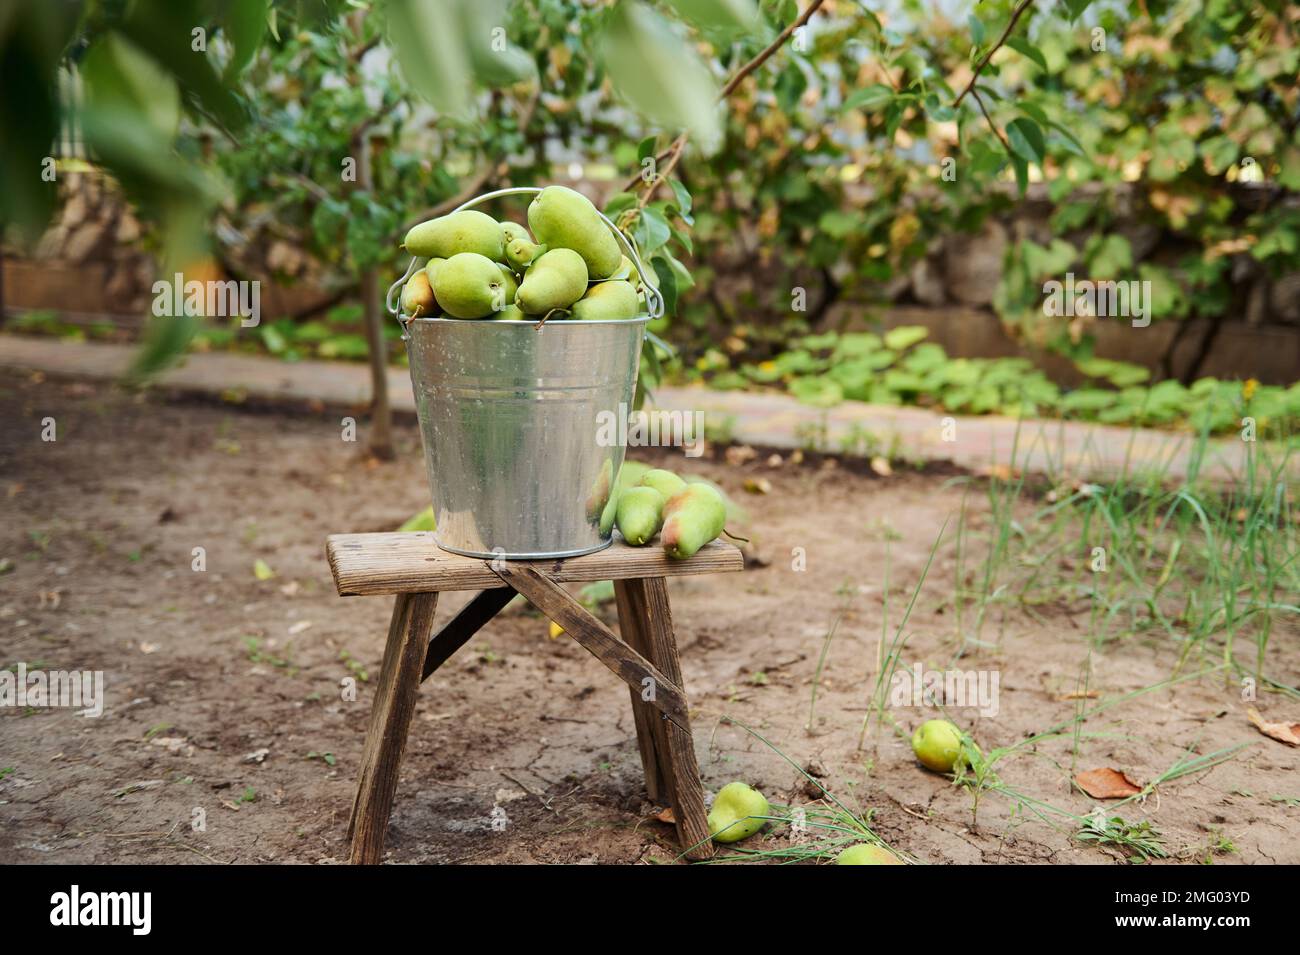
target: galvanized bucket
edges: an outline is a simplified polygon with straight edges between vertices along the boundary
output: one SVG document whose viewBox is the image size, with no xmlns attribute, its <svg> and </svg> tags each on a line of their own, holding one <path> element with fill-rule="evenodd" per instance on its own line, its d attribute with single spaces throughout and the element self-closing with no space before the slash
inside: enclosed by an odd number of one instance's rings
<svg viewBox="0 0 1300 955">
<path fill-rule="evenodd" d="M 655 288 L 645 281 L 648 315 L 617 321 L 512 321 L 409 318 L 396 309 L 401 287 L 418 265 L 413 258 L 405 276 L 388 290 L 387 308 L 402 321 L 436 521 L 435 540 L 444 551 L 482 558 L 527 559 L 570 557 L 597 551 L 611 544 L 612 527 L 611 495 L 626 451 L 626 420 L 632 404 L 646 322 L 662 314 L 664 301 Z M 537 188 L 510 188 L 485 194 L 459 207 L 464 209 L 501 196 L 539 193 Z M 647 274 L 631 241 L 603 216 L 643 278 Z"/>
</svg>

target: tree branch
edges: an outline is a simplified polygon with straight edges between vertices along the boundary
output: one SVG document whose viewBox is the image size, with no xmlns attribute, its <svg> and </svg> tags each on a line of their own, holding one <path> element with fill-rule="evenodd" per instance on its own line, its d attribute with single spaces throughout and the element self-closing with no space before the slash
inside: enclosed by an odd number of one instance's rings
<svg viewBox="0 0 1300 955">
<path fill-rule="evenodd" d="M 974 91 L 972 95 L 990 128 L 1010 155 L 1012 149 L 1004 135 L 993 121 L 984 104 L 983 100 L 979 95 L 978 91 Z"/>
<path fill-rule="evenodd" d="M 1014 10 L 1006 27 L 994 46 L 984 55 L 976 66 L 969 82 L 953 103 L 954 108 L 958 107 L 966 96 L 972 92 L 981 72 L 987 65 L 993 56 L 1004 44 L 1009 37 L 1021 15 L 1033 4 L 1033 0 L 1021 0 Z"/>
</svg>

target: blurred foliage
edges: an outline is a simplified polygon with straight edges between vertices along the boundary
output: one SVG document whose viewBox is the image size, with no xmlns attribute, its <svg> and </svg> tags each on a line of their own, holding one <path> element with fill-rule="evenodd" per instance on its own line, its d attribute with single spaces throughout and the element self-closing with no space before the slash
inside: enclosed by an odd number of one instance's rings
<svg viewBox="0 0 1300 955">
<path fill-rule="evenodd" d="M 1148 385 L 1149 372 L 1143 366 L 1091 357 L 1076 364 L 1087 380 L 1083 386 L 1066 391 L 1050 380 L 1027 358 L 951 358 L 939 344 L 924 341 L 929 332 L 921 326 L 898 326 L 885 333 L 828 333 L 804 336 L 773 359 L 714 374 L 713 386 L 727 389 L 781 387 L 811 407 L 831 407 L 847 399 L 886 405 L 918 405 L 953 414 L 998 414 L 1016 417 L 1065 417 L 1118 425 L 1181 426 L 1217 433 L 1239 430 L 1243 416 L 1254 416 L 1259 431 L 1291 437 L 1289 423 L 1300 418 L 1300 382 L 1288 388 L 1203 378 L 1188 387 L 1173 379 Z M 698 368 L 708 370 L 726 362 L 716 350 L 702 356 Z"/>
<path fill-rule="evenodd" d="M 304 246 L 345 286 L 368 264 L 401 272 L 397 239 L 411 222 L 496 186 L 550 182 L 575 162 L 592 178 L 615 178 L 605 209 L 635 236 L 674 315 L 657 326 L 727 385 L 776 360 L 802 337 L 826 332 L 835 303 L 879 301 L 941 235 L 977 231 L 1032 190 L 1051 204 L 1048 228 L 1015 236 L 994 303 L 1004 323 L 1027 344 L 1091 360 L 1093 317 L 1047 317 L 1041 306 L 1042 282 L 1063 272 L 1152 280 L 1156 321 L 1231 312 L 1234 273 L 1295 271 L 1300 260 L 1300 105 L 1296 82 L 1300 10 L 1282 0 L 1141 0 L 1033 4 L 986 0 L 960 21 L 920 0 L 900 0 L 872 11 L 847 0 L 831 0 L 716 105 L 717 92 L 810 6 L 809 0 L 627 0 L 596 4 L 579 0 L 86 0 L 16 0 L 0 16 L 5 88 L 32 91 L 0 106 L 0 176 L 33 188 L 6 188 L 0 215 L 31 237 L 48 218 L 54 190 L 37 175 L 57 126 L 53 81 L 60 62 L 78 64 L 87 87 L 82 122 L 89 144 L 157 228 L 166 268 L 272 236 Z M 370 143 L 374 188 L 363 189 L 345 174 L 362 141 Z M 798 384 L 802 398 L 825 402 L 836 392 L 825 384 Z M 960 404 L 971 409 L 991 403 L 982 385 Z M 1154 230 L 1163 241 L 1138 247 L 1134 228 Z M 173 319 L 157 360 L 177 345 Z"/>
</svg>

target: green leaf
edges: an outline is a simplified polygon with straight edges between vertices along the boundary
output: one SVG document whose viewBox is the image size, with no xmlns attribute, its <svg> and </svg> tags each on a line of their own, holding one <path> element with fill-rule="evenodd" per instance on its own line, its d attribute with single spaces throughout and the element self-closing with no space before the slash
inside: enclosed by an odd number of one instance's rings
<svg viewBox="0 0 1300 955">
<path fill-rule="evenodd" d="M 844 109 L 860 109 L 867 112 L 875 112 L 893 100 L 896 92 L 889 86 L 877 83 L 855 91 L 847 97 L 844 103 Z"/>
<path fill-rule="evenodd" d="M 263 41 L 267 28 L 270 0 L 231 0 L 225 12 L 224 29 L 234 49 L 225 71 L 225 78 L 227 82 L 244 71 L 254 58 Z"/>
<path fill-rule="evenodd" d="M 1048 65 L 1042 53 L 1025 38 L 1018 36 L 1012 36 L 1006 41 L 1006 45 L 1030 59 L 1044 72 L 1048 72 Z"/>
<path fill-rule="evenodd" d="M 922 326 L 899 326 L 887 332 L 884 336 L 884 344 L 890 349 L 897 351 L 903 351 L 926 338 L 929 334 L 928 329 Z"/>
<path fill-rule="evenodd" d="M 683 183 L 675 179 L 670 179 L 669 183 L 677 203 L 680 216 L 689 226 L 694 223 L 691 215 L 693 202 L 691 194 Z"/>
<path fill-rule="evenodd" d="M 1044 136 L 1040 126 L 1032 119 L 1025 117 L 1017 117 L 1008 124 L 1006 132 L 1009 143 L 1014 153 L 1023 159 L 1041 165 L 1046 153 Z"/>
<path fill-rule="evenodd" d="M 713 76 L 695 51 L 662 16 L 642 4 L 625 2 L 617 5 L 611 13 L 602 36 L 601 46 L 606 70 L 615 88 L 641 114 L 670 130 L 685 129 L 710 153 L 721 143 L 722 127 L 717 103 L 718 88 Z"/>
<path fill-rule="evenodd" d="M 677 279 L 671 264 L 660 254 L 652 259 L 651 264 L 658 279 L 657 287 L 663 296 L 664 302 L 664 317 L 672 317 L 676 314 L 677 294 Z"/>
<path fill-rule="evenodd" d="M 816 407 L 831 407 L 844 401 L 844 394 L 838 383 L 824 375 L 796 377 L 789 384 L 790 393 L 803 403 Z"/>
<path fill-rule="evenodd" d="M 262 559 L 259 558 L 254 562 L 253 573 L 256 579 L 260 581 L 265 581 L 273 578 L 275 574 L 271 567 Z"/>
<path fill-rule="evenodd" d="M 657 136 L 652 135 L 644 138 L 639 144 L 637 150 L 637 154 L 638 166 L 643 160 L 657 155 Z"/>
<path fill-rule="evenodd" d="M 729 36 L 740 34 L 754 34 L 761 29 L 762 23 L 757 6 L 752 0 L 668 0 L 668 4 L 677 15 L 703 30 L 716 32 Z"/>
<path fill-rule="evenodd" d="M 447 9 L 441 5 L 399 0 L 387 6 L 387 28 L 389 40 L 395 51 L 403 74 L 414 89 L 441 112 L 461 116 L 467 112 L 471 93 L 471 69 L 467 41 L 461 35 L 457 24 L 448 24 Z"/>
</svg>

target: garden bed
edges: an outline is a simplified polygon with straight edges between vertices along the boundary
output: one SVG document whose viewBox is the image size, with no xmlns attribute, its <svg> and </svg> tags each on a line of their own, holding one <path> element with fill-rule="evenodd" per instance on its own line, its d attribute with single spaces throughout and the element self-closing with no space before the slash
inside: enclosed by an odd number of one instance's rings
<svg viewBox="0 0 1300 955">
<path fill-rule="evenodd" d="M 779 805 L 814 809 L 820 793 L 797 768 L 730 718 L 761 734 L 903 854 L 922 862 L 1120 862 L 1135 850 L 1076 838 L 1095 802 L 1070 787 L 1077 771 L 1115 766 L 1144 786 L 1189 763 L 1198 767 L 1105 814 L 1152 825 L 1171 860 L 1300 863 L 1300 751 L 1263 736 L 1247 719 L 1242 680 L 1256 661 L 1255 620 L 1235 627 L 1240 672 L 1221 669 L 1224 634 L 1210 616 L 1168 615 L 1179 642 L 1121 602 L 1123 567 L 1113 554 L 1103 617 L 1067 583 L 1090 579 L 1071 524 L 1042 546 L 1046 558 L 1070 557 L 1059 587 L 1028 586 L 1023 602 L 1004 599 L 1025 581 L 1025 552 L 1006 542 L 1004 563 L 984 561 L 1009 508 L 1021 527 L 1054 501 L 1052 488 L 1025 489 L 1013 497 L 949 468 L 878 475 L 810 456 L 800 463 L 720 449 L 695 462 L 661 451 L 637 457 L 714 479 L 746 508 L 759 562 L 744 573 L 669 582 L 706 790 L 742 778 Z M 326 533 L 391 530 L 428 501 L 415 428 L 398 428 L 398 462 L 380 466 L 341 438 L 339 420 L 133 398 L 107 388 L 7 374 L 2 387 L 5 522 L 0 527 L 0 610 L 9 636 L 5 664 L 104 670 L 109 700 L 100 719 L 47 709 L 0 711 L 0 853 L 13 862 L 327 862 L 345 859 L 347 817 L 389 611 L 388 601 L 336 598 L 322 552 Z M 392 862 L 671 862 L 674 833 L 645 802 L 628 695 L 571 641 L 549 640 L 546 620 L 522 608 L 495 621 L 422 688 L 387 844 Z M 949 711 L 988 753 L 1066 725 L 996 764 L 1000 787 L 983 793 L 974 819 L 971 793 L 916 764 L 905 736 L 936 709 L 873 706 L 882 633 L 901 670 L 957 668 L 999 675 L 998 712 Z M 1272 622 L 1255 704 L 1267 720 L 1296 719 L 1300 701 L 1266 684 L 1300 685 L 1296 616 L 1280 612 Z M 740 848 L 779 852 L 816 839 L 779 827 Z M 1191 536 L 1171 588 L 1198 590 Z M 925 578 L 898 649 L 894 633 L 923 574 Z M 57 420 L 57 442 L 40 441 L 43 417 Z M 439 608 L 440 622 L 462 603 L 450 594 Z M 342 698 L 345 679 L 357 681 L 356 701 Z M 946 520 L 945 540 L 924 570 Z M 201 546 L 207 570 L 191 569 Z"/>
</svg>

